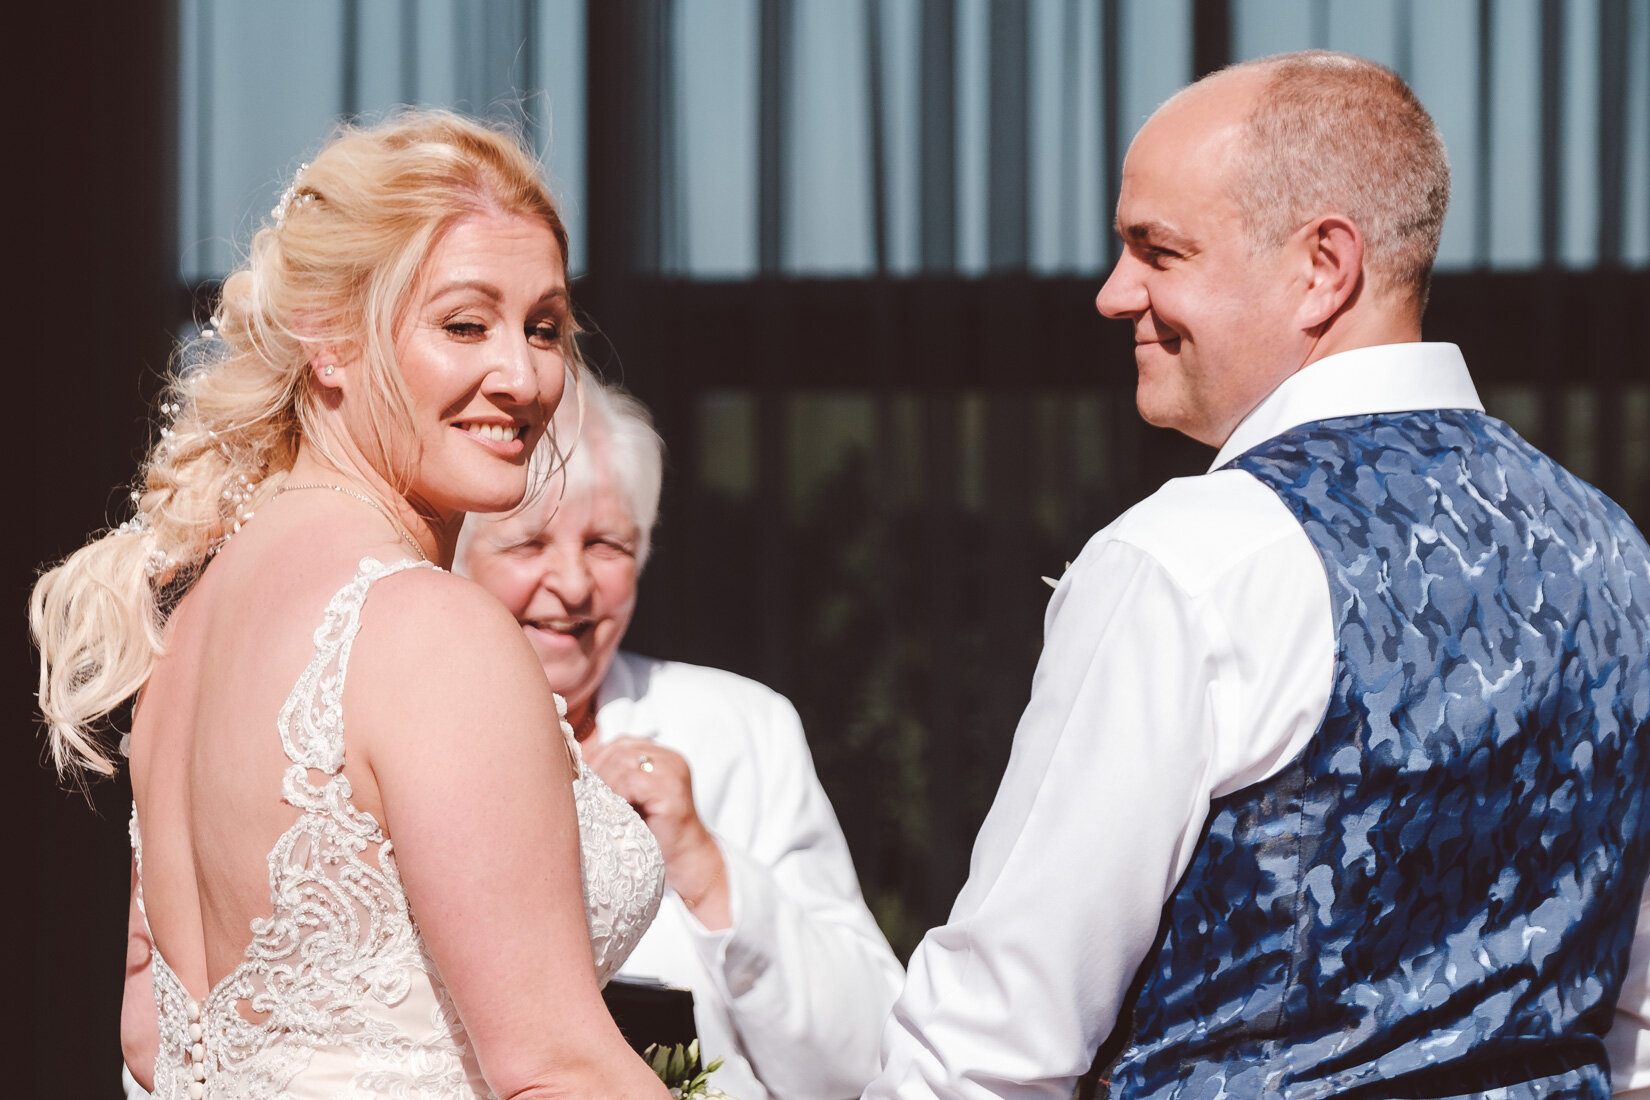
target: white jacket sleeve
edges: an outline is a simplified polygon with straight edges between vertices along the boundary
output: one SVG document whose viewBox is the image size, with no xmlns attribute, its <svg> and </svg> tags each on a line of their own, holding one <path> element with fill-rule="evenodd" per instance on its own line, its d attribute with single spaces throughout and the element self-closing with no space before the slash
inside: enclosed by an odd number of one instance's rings
<svg viewBox="0 0 1650 1100">
<path fill-rule="evenodd" d="M 815 773 L 796 711 L 783 697 L 771 695 L 764 734 L 754 746 L 762 804 L 744 835 L 716 834 L 727 866 L 734 921 L 732 928 L 717 934 L 688 921 L 703 961 L 716 984 L 756 1072 L 773 1095 L 791 1100 L 832 1100 L 856 1096 L 877 1070 L 880 1031 L 904 973 L 865 905 L 841 829 Z"/>
<path fill-rule="evenodd" d="M 150 1100 L 151 1094 L 142 1088 L 132 1075 L 129 1068 L 123 1062 L 122 1069 L 122 1084 L 125 1100 Z"/>
</svg>

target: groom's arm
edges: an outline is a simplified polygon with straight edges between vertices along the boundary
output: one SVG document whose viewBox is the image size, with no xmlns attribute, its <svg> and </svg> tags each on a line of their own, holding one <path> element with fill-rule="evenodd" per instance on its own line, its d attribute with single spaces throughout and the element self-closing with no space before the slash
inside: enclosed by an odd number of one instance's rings
<svg viewBox="0 0 1650 1100">
<path fill-rule="evenodd" d="M 735 922 L 725 933 L 707 933 L 690 925 L 690 933 L 752 1065 L 771 1095 L 797 1100 L 834 1100 L 857 1095 L 877 1070 L 880 1032 L 905 975 L 863 900 L 851 858 L 836 817 L 815 772 L 800 721 L 789 701 L 773 693 L 758 712 L 752 708 L 754 736 L 747 752 L 759 780 L 760 803 L 722 806 L 717 831 L 726 857 Z"/>
<path fill-rule="evenodd" d="M 1311 737 L 1328 697 L 1333 653 L 1323 569 L 1299 527 L 1247 474 L 1189 479 L 1097 536 L 1065 576 L 1050 606 L 1044 650 L 1001 788 L 976 842 L 969 878 L 946 925 L 930 932 L 912 958 L 906 988 L 884 1033 L 884 1069 L 866 1098 L 1067 1096 L 1112 1028 L 1137 968 L 1156 938 L 1161 909 L 1191 857 L 1213 796 L 1278 770 Z"/>
<path fill-rule="evenodd" d="M 1180 599 L 1160 565 L 1128 545 L 1112 543 L 1075 563 L 1056 594 L 1044 650 L 1001 787 L 976 841 L 968 879 L 947 924 L 928 933 L 909 962 L 907 984 L 884 1033 L 884 1071 L 866 1094 L 867 1100 L 895 1097 L 1068 1097 L 1116 1018 L 1122 994 L 1156 935 L 1163 899 L 1184 867 L 1207 810 L 1214 697 L 1189 687 L 1186 672 L 1220 659 L 1192 601 Z M 1118 752 L 1125 737 L 1139 742 Z"/>
</svg>

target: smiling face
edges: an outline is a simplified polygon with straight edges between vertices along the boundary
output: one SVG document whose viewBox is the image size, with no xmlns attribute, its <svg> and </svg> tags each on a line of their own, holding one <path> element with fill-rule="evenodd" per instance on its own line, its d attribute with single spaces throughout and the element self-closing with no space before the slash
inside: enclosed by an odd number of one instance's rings
<svg viewBox="0 0 1650 1100">
<path fill-rule="evenodd" d="M 471 518 L 476 528 L 461 564 L 468 575 L 499 599 L 516 617 L 540 659 L 550 686 L 568 700 L 571 718 L 576 721 L 590 703 L 624 636 L 634 611 L 639 568 L 636 555 L 641 536 L 599 452 L 588 455 L 592 475 L 559 497 L 561 479 L 553 477 L 543 496 L 518 515 Z"/>
<path fill-rule="evenodd" d="M 456 221 L 430 251 L 414 298 L 396 337 L 396 358 L 408 395 L 420 447 L 409 496 L 426 516 L 448 518 L 467 511 L 501 511 L 514 507 L 526 492 L 528 459 L 562 396 L 565 373 L 562 336 L 569 309 L 563 258 L 550 229 L 540 221 L 514 215 L 475 212 Z"/>
<path fill-rule="evenodd" d="M 1256 88 L 1251 77 L 1233 77 L 1196 86 L 1165 105 L 1140 131 L 1126 158 L 1117 212 L 1117 228 L 1125 249 L 1095 303 L 1106 317 L 1130 320 L 1134 325 L 1138 412 L 1148 423 L 1173 428 L 1208 445 L 1219 446 L 1266 395 L 1307 360 L 1311 337 L 1294 326 L 1299 265 L 1292 266 L 1290 248 L 1254 248 L 1246 234 L 1240 210 L 1227 189 L 1228 161 Z"/>
</svg>

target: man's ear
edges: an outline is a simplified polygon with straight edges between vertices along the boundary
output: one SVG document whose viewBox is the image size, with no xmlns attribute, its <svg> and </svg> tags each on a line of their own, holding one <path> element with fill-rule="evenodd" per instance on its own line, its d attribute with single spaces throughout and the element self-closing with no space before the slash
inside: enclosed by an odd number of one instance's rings
<svg viewBox="0 0 1650 1100">
<path fill-rule="evenodd" d="M 1305 291 L 1298 307 L 1297 324 L 1302 331 L 1321 330 L 1354 301 L 1362 285 L 1364 245 L 1361 231 L 1351 219 L 1339 214 L 1329 214 L 1313 220 L 1297 231 L 1307 266 Z"/>
</svg>

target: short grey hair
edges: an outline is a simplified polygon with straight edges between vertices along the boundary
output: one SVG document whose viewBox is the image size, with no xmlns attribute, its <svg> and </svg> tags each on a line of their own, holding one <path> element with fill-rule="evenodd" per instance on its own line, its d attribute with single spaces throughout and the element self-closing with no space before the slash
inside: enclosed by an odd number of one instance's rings
<svg viewBox="0 0 1650 1100">
<path fill-rule="evenodd" d="M 1365 270 L 1384 289 L 1406 291 L 1424 307 L 1451 189 L 1447 153 L 1434 121 L 1399 75 L 1367 59 L 1325 50 L 1308 50 L 1241 63 L 1219 73 L 1257 72 L 1266 81 L 1243 128 L 1244 138 L 1231 163 L 1228 182 L 1253 243 L 1276 248 L 1304 223 L 1331 211 L 1347 215 L 1364 234 Z"/>
<path fill-rule="evenodd" d="M 552 434 L 548 432 L 535 457 L 552 457 L 552 440 L 560 442 L 567 491 L 595 484 L 603 474 L 612 479 L 638 532 L 637 562 L 644 565 L 651 549 L 651 535 L 657 521 L 662 485 L 664 447 L 647 406 L 620 386 L 601 381 L 588 370 L 579 373 L 577 391 L 563 400 L 554 417 Z M 546 491 L 554 495 L 562 490 L 562 471 L 551 469 Z"/>
</svg>

